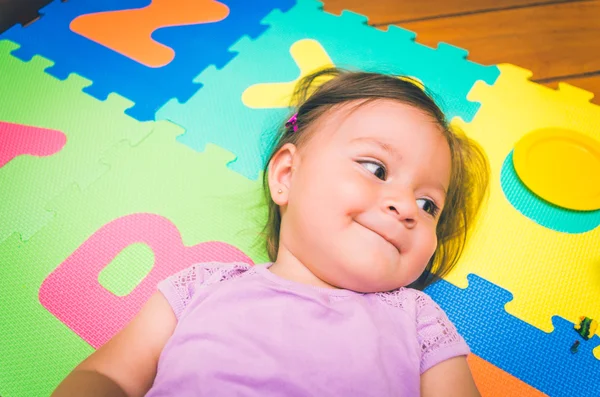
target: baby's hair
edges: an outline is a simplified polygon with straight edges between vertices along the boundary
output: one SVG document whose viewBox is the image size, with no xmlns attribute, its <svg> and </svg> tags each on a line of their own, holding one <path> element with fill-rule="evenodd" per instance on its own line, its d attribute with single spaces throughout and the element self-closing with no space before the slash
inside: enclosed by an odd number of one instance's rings
<svg viewBox="0 0 600 397">
<path fill-rule="evenodd" d="M 339 68 L 328 68 L 319 70 L 301 79 L 296 86 L 292 99 L 292 106 L 296 115 L 294 128 L 287 127 L 282 123 L 278 137 L 266 162 L 263 181 L 263 185 L 268 205 L 268 217 L 264 231 L 268 256 L 271 261 L 276 260 L 279 243 L 281 216 L 279 208 L 271 199 L 268 181 L 268 170 L 270 161 L 283 145 L 290 143 L 298 147 L 302 146 L 314 131 L 311 127 L 326 113 L 333 108 L 353 102 L 359 106 L 377 100 L 392 100 L 418 108 L 430 117 L 438 126 L 449 144 L 452 165 L 450 181 L 445 204 L 440 216 L 436 231 L 438 244 L 434 253 L 421 276 L 408 287 L 421 290 L 446 275 L 457 263 L 462 254 L 468 237 L 486 196 L 490 177 L 489 165 L 486 155 L 479 145 L 459 130 L 451 127 L 442 110 L 418 82 L 409 77 L 362 71 L 350 71 Z"/>
</svg>

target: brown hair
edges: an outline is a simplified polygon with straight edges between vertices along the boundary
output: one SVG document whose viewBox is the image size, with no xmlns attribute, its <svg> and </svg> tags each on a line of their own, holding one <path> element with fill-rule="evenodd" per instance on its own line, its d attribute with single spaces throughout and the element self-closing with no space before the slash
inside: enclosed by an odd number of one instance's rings
<svg viewBox="0 0 600 397">
<path fill-rule="evenodd" d="M 423 274 L 409 287 L 422 289 L 446 275 L 457 263 L 463 251 L 469 234 L 487 193 L 490 172 L 487 157 L 477 143 L 469 138 L 461 131 L 451 128 L 442 111 L 431 97 L 418 82 L 408 77 L 361 71 L 350 71 L 338 68 L 327 68 L 315 72 L 301 79 L 297 85 L 292 100 L 292 106 L 297 103 L 297 132 L 282 125 L 267 159 L 263 176 L 263 185 L 268 205 L 268 217 L 264 232 L 266 236 L 266 248 L 271 261 L 275 261 L 279 244 L 281 217 L 279 208 L 271 199 L 268 181 L 268 169 L 270 161 L 284 144 L 291 143 L 299 147 L 310 137 L 310 127 L 324 114 L 335 106 L 355 101 L 361 101 L 359 105 L 381 99 L 389 99 L 418 108 L 430 116 L 439 126 L 449 145 L 452 160 L 451 177 L 445 205 L 440 216 L 436 230 L 438 245 Z"/>
</svg>

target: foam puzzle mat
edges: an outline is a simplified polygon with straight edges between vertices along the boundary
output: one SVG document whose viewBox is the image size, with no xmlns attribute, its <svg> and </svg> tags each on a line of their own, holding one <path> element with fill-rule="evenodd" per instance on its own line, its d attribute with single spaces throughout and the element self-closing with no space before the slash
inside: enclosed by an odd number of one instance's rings
<svg viewBox="0 0 600 397">
<path fill-rule="evenodd" d="M 407 75 L 419 80 L 437 98 L 449 119 L 482 145 L 491 163 L 491 188 L 488 204 L 457 268 L 426 291 L 445 309 L 473 350 L 468 362 L 483 396 L 600 396 L 600 330 L 594 327 L 600 316 L 600 107 L 589 102 L 593 94 L 564 83 L 556 90 L 530 82 L 531 73 L 513 64 L 481 65 L 467 59 L 467 51 L 442 42 L 435 49 L 419 44 L 416 34 L 395 26 L 385 31 L 368 26 L 366 17 L 353 13 L 329 14 L 317 0 L 261 0 L 251 3 L 234 0 L 189 2 L 154 0 L 56 0 L 39 11 L 41 17 L 26 27 L 15 25 L 0 35 L 0 397 L 47 396 L 73 367 L 118 332 L 149 298 L 159 280 L 195 262 L 238 260 L 256 264 L 269 260 L 257 236 L 266 217 L 261 189 L 261 171 L 277 125 L 289 112 L 288 103 L 294 82 L 316 68 L 331 65 Z"/>
</svg>

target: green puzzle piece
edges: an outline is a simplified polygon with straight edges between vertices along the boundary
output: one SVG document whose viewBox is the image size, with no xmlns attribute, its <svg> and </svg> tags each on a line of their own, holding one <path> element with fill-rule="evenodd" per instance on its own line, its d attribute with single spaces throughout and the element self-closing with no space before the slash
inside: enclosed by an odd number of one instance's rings
<svg viewBox="0 0 600 397">
<path fill-rule="evenodd" d="M 164 216 L 180 230 L 185 247 L 208 241 L 221 241 L 237 247 L 258 263 L 267 261 L 266 253 L 257 237 L 266 215 L 260 182 L 253 182 L 230 170 L 225 166 L 234 156 L 218 147 L 209 145 L 204 153 L 198 153 L 176 141 L 175 137 L 184 131 L 170 123 L 161 122 L 145 140 L 133 148 L 126 141 L 114 146 L 103 160 L 111 169 L 83 190 L 73 186 L 49 202 L 47 209 L 56 212 L 55 218 L 25 243 L 13 234 L 0 245 L 0 290 L 1 296 L 0 317 L 0 394 L 4 397 L 46 396 L 73 367 L 93 351 L 90 346 L 43 307 L 39 301 L 38 292 L 44 279 L 87 239 L 104 225 L 122 216 L 143 212 Z M 145 267 L 148 255 L 128 256 L 137 262 L 130 265 Z"/>
<path fill-rule="evenodd" d="M 106 101 L 99 101 L 81 91 L 92 82 L 74 74 L 64 81 L 60 81 L 43 71 L 54 63 L 40 57 L 35 57 L 29 62 L 23 62 L 9 54 L 19 46 L 7 40 L 0 40 L 0 121 L 59 130 L 67 136 L 67 142 L 59 152 L 47 157 L 19 155 L 0 168 L 0 242 L 15 232 L 25 241 L 52 219 L 52 214 L 43 209 L 49 200 L 75 181 L 83 188 L 108 170 L 97 161 L 104 151 L 124 138 L 136 144 L 154 128 L 154 123 L 142 123 L 124 114 L 124 110 L 132 106 L 131 102 L 116 95 L 110 95 Z"/>
</svg>

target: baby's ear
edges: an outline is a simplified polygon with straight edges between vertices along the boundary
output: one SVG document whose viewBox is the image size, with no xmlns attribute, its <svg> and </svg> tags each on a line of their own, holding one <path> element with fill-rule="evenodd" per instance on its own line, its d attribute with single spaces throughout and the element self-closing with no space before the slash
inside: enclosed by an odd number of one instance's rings
<svg viewBox="0 0 600 397">
<path fill-rule="evenodd" d="M 291 184 L 291 178 L 292 174 L 295 169 L 294 164 L 294 159 L 297 149 L 295 145 L 291 143 L 286 143 L 277 151 L 270 161 L 268 171 L 268 180 L 271 196 L 273 200 L 277 205 L 282 206 L 287 204 L 289 191 Z"/>
</svg>

